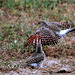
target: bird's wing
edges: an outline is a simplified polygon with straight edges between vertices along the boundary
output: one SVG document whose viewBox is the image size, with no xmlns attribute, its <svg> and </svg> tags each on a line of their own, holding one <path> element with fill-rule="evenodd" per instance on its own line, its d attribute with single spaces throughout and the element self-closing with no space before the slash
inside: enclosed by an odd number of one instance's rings
<svg viewBox="0 0 75 75">
<path fill-rule="evenodd" d="M 58 42 L 57 38 L 55 37 L 55 33 L 51 30 L 48 29 L 50 28 L 41 27 L 40 29 L 36 31 L 34 35 L 31 35 L 27 42 L 24 46 L 25 47 L 26 47 L 31 44 L 33 43 L 34 47 L 36 47 L 36 39 L 38 35 L 38 40 L 39 40 L 41 36 L 41 39 L 42 45 L 46 45 L 55 44 Z"/>
<path fill-rule="evenodd" d="M 35 35 L 31 35 L 28 39 L 28 40 L 24 46 L 24 48 L 31 44 L 35 38 Z"/>
<path fill-rule="evenodd" d="M 24 48 L 32 44 L 34 40 L 35 45 L 34 43 L 34 46 L 36 46 L 36 40 L 38 36 L 38 42 L 40 38 L 41 40 L 41 35 L 37 34 L 38 35 L 35 34 L 33 35 L 31 35 L 28 40 L 24 46 Z"/>
<path fill-rule="evenodd" d="M 40 54 L 40 55 L 35 56 L 37 57 L 33 57 L 26 62 L 28 65 L 33 64 L 31 63 L 36 63 L 41 61 L 44 60 L 44 54 Z"/>
</svg>

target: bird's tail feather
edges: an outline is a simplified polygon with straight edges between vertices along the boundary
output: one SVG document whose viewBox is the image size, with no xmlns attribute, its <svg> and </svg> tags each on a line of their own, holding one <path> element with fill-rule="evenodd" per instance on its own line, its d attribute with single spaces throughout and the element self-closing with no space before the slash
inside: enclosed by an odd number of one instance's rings
<svg viewBox="0 0 75 75">
<path fill-rule="evenodd" d="M 59 35 L 62 36 L 70 32 L 75 31 L 75 26 L 74 28 L 63 30 L 60 31 Z"/>
<path fill-rule="evenodd" d="M 75 31 L 75 27 L 70 29 L 66 32 L 68 33 L 69 32 Z"/>
</svg>

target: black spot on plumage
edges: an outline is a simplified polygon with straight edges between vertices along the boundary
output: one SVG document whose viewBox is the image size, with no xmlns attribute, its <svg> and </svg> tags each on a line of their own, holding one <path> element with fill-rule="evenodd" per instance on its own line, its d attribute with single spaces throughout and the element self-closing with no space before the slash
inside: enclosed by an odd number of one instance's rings
<svg viewBox="0 0 75 75">
<path fill-rule="evenodd" d="M 57 42 L 58 41 L 54 38 L 50 36 L 40 36 L 43 38 L 41 39 L 42 45 L 47 45 L 54 44 L 54 46 Z"/>
</svg>

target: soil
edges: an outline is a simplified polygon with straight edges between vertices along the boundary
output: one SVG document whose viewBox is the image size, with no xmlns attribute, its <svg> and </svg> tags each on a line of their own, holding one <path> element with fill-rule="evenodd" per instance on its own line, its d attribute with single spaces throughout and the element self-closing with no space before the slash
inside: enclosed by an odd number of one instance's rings
<svg viewBox="0 0 75 75">
<path fill-rule="evenodd" d="M 70 56 L 66 58 L 63 57 L 59 58 L 48 57 L 50 56 L 46 57 L 44 61 L 43 62 L 43 66 L 47 66 L 45 68 L 41 68 L 39 69 L 35 68 L 33 69 L 29 67 L 23 68 L 19 68 L 13 71 L 13 70 L 10 71 L 0 72 L 0 75 L 74 75 L 75 73 L 75 58 Z M 13 62 L 13 65 L 15 62 L 19 62 L 17 61 Z M 22 61 L 24 60 L 19 60 Z"/>
</svg>

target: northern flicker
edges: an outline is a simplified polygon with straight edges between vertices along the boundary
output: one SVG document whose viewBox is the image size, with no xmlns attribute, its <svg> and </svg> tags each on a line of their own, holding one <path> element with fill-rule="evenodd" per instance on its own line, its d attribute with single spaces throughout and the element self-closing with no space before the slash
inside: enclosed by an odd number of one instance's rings
<svg viewBox="0 0 75 75">
<path fill-rule="evenodd" d="M 34 66 L 38 68 L 44 68 L 43 65 L 43 61 L 45 57 L 45 54 L 42 49 L 41 39 L 38 40 L 38 34 L 37 36 L 36 39 L 37 37 L 36 44 L 36 50 L 32 55 L 26 62 L 26 63 L 25 67 L 30 66 Z M 39 41 L 39 42 L 38 43 L 38 41 Z"/>
<path fill-rule="evenodd" d="M 57 44 L 58 40 L 59 39 L 68 33 L 75 30 L 75 26 L 74 28 L 69 28 L 72 27 L 68 24 L 69 23 L 64 21 L 58 22 L 50 22 L 46 23 L 45 21 L 39 21 L 38 23 L 34 23 L 35 25 L 39 25 L 42 27 L 40 28 L 32 35 L 30 37 L 27 42 L 24 46 L 25 47 L 32 43 L 33 43 L 35 47 L 35 40 L 36 40 L 35 36 L 37 35 L 41 35 L 41 39 L 42 45 L 46 45 Z M 34 43 L 33 41 L 34 39 Z M 68 28 L 68 29 L 67 30 L 67 28 Z M 63 29 L 65 30 L 62 30 Z"/>
<path fill-rule="evenodd" d="M 61 38 L 68 33 L 72 31 L 75 31 L 75 27 L 73 28 L 71 28 L 63 30 L 59 29 L 60 30 L 55 30 L 55 31 L 49 28 L 43 27 L 39 28 L 33 35 L 31 35 L 27 42 L 24 46 L 25 47 L 33 43 L 34 47 L 35 45 L 36 38 L 34 38 L 38 35 L 41 36 L 41 41 L 42 45 L 46 45 L 57 44 L 59 38 L 60 39 Z"/>
<path fill-rule="evenodd" d="M 39 35 L 37 36 L 41 37 L 41 41 L 42 45 L 48 45 L 52 44 L 52 45 L 57 43 L 58 39 L 57 41 L 57 38 L 54 37 L 56 36 L 54 32 L 48 28 L 44 27 L 42 27 L 40 28 L 32 35 L 30 37 L 27 42 L 24 46 L 25 47 L 33 43 L 34 47 L 37 45 L 35 45 L 36 41 L 36 36 Z"/>
</svg>

